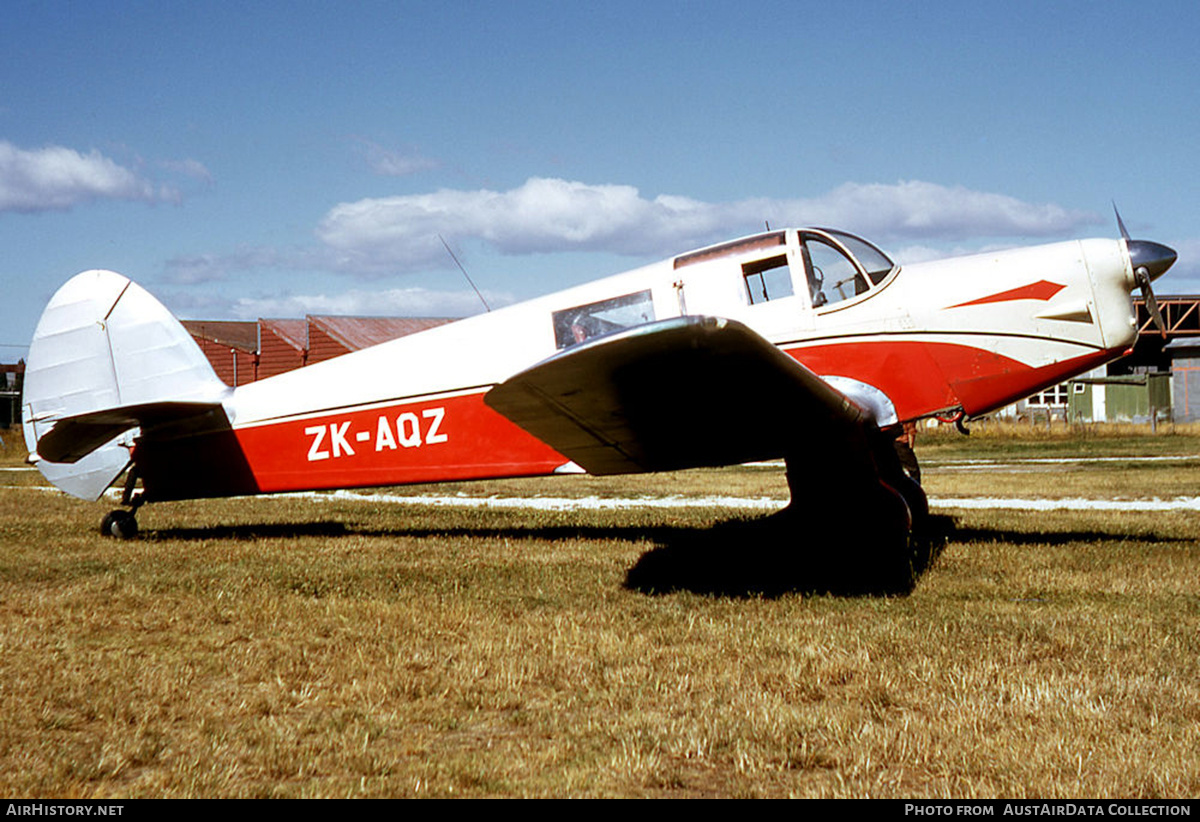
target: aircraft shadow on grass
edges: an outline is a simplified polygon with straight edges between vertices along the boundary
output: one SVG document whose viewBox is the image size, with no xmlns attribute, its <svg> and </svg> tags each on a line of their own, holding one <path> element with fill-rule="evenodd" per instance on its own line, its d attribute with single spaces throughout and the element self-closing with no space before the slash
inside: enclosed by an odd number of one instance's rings
<svg viewBox="0 0 1200 822">
<path fill-rule="evenodd" d="M 1088 543 L 1130 539 L 1132 535 L 1123 532 L 1095 530 L 1041 531 L 1016 531 L 986 528 L 957 527 L 954 529 L 953 536 L 956 543 L 980 543 L 1001 542 L 1019 546 L 1038 545 L 1050 545 L 1055 546 L 1079 542 Z M 1149 533 L 1135 535 L 1138 541 L 1152 544 L 1195 543 L 1189 538 Z"/>
<path fill-rule="evenodd" d="M 820 593 L 844 596 L 892 596 L 909 594 L 935 562 L 950 539 L 959 544 L 1000 542 L 1020 546 L 1090 543 L 1127 539 L 1129 534 L 1096 530 L 1040 531 L 1028 532 L 962 527 L 949 515 L 930 515 L 923 538 L 911 540 L 908 556 L 885 556 L 868 545 L 858 545 L 837 529 L 822 530 L 814 526 L 805 531 L 778 515 L 753 520 L 724 522 L 707 529 L 678 529 L 671 533 L 654 535 L 659 546 L 645 553 L 628 572 L 626 588 L 654 594 L 683 590 L 722 596 L 776 596 L 788 593 Z M 1189 538 L 1142 533 L 1137 540 L 1153 544 L 1194 543 Z"/>
<path fill-rule="evenodd" d="M 884 558 L 847 538 L 845 533 L 812 525 L 802 529 L 794 520 L 776 515 L 754 519 L 725 521 L 710 527 L 665 526 L 579 526 L 431 529 L 366 529 L 335 520 L 300 523 L 272 523 L 156 529 L 143 533 L 148 539 L 194 541 L 357 536 L 484 539 L 536 539 L 552 541 L 571 539 L 619 540 L 654 543 L 654 547 L 642 554 L 626 574 L 625 588 L 654 596 L 684 591 L 705 595 L 731 597 L 775 597 L 790 593 L 829 594 L 840 596 L 892 596 L 909 594 L 935 562 L 950 537 L 960 544 L 1001 542 L 1019 546 L 1098 542 L 1126 538 L 1125 534 L 1102 531 L 1050 531 L 1026 532 L 956 526 L 952 516 L 932 515 L 927 530 L 928 537 L 913 543 L 909 556 Z M 1190 542 L 1187 538 L 1148 534 L 1138 536 L 1139 541 L 1164 544 Z"/>
<path fill-rule="evenodd" d="M 929 536 L 912 542 L 907 556 L 887 556 L 836 531 L 811 525 L 801 528 L 794 517 L 775 515 L 754 519 L 725 521 L 710 527 L 650 526 L 465 528 L 384 530 L 360 528 L 337 521 L 233 525 L 210 527 L 155 529 L 144 534 L 148 539 L 196 541 L 218 539 L 249 541 L 260 539 L 349 536 L 536 539 L 554 541 L 569 539 L 621 540 L 654 543 L 626 573 L 625 588 L 652 595 L 685 591 L 706 595 L 732 597 L 775 597 L 790 593 L 813 593 L 846 596 L 889 596 L 909 594 L 939 554 L 954 523 L 949 517 L 930 516 Z"/>
<path fill-rule="evenodd" d="M 644 554 L 627 573 L 626 587 L 652 595 L 683 591 L 727 597 L 773 597 L 791 593 L 828 594 L 840 596 L 885 596 L 908 595 L 939 555 L 954 522 L 948 517 L 930 517 L 924 537 L 910 539 L 907 551 L 903 553 L 859 541 L 839 527 L 802 522 L 788 511 L 752 520 L 732 520 L 704 529 L 681 529 Z"/>
<path fill-rule="evenodd" d="M 339 521 L 319 521 L 304 523 L 255 523 L 236 525 L 160 528 L 143 532 L 143 538 L 158 541 L 176 540 L 185 541 L 200 541 L 221 540 L 250 541 L 262 539 L 346 536 L 363 533 Z"/>
</svg>

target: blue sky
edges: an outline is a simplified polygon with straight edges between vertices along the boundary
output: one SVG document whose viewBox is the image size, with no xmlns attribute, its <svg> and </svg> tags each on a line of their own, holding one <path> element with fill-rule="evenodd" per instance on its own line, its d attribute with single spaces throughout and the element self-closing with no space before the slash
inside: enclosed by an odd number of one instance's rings
<svg viewBox="0 0 1200 822">
<path fill-rule="evenodd" d="M 0 361 L 20 358 L 47 298 L 72 274 L 92 267 L 114 268 L 142 283 L 182 318 L 249 318 L 323 313 L 462 315 L 481 307 L 437 237 L 444 236 L 493 305 L 523 299 L 771 225 L 828 224 L 863 234 L 903 261 L 1007 245 L 1117 234 L 1110 203 L 1116 200 L 1133 234 L 1178 248 L 1181 262 L 1156 288 L 1161 293 L 1200 292 L 1200 7 L 1193 2 L 635 3 L 627 2 L 65 3 L 6 0 L 0 47 Z"/>
</svg>

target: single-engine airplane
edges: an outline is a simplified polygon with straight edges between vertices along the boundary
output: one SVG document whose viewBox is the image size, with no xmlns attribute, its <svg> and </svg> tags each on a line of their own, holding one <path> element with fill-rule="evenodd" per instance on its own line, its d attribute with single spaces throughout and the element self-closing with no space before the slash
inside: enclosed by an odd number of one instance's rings
<svg viewBox="0 0 1200 822">
<path fill-rule="evenodd" d="M 899 438 L 906 423 L 933 416 L 959 420 L 985 414 L 1127 353 L 1137 336 L 1131 292 L 1139 288 L 1162 328 L 1150 284 L 1176 261 L 1172 248 L 1130 237 L 1118 215 L 1122 239 L 1086 239 L 900 266 L 873 244 L 844 231 L 816 228 L 774 230 L 685 253 L 634 270 L 425 331 L 236 388 L 225 386 L 181 324 L 145 290 L 118 273 L 96 270 L 78 274 L 59 289 L 42 315 L 30 348 L 24 390 L 24 433 L 32 461 L 58 489 L 95 501 L 128 468 L 122 507 L 104 518 L 103 532 L 125 538 L 137 532 L 135 512 L 145 502 L 308 490 L 584 472 L 607 474 L 653 472 L 783 457 L 797 521 L 835 521 L 900 554 L 928 515 L 911 452 Z"/>
</svg>

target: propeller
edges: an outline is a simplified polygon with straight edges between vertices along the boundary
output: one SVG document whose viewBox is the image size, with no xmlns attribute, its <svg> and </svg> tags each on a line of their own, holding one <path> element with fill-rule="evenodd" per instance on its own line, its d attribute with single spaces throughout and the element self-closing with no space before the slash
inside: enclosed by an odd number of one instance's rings
<svg viewBox="0 0 1200 822">
<path fill-rule="evenodd" d="M 1119 229 L 1126 245 L 1135 279 L 1152 320 L 1162 335 L 1166 337 L 1166 326 L 1151 287 L 1151 282 L 1167 271 L 1177 259 L 1177 254 L 1173 249 L 1158 243 L 1142 240 L 1132 240 L 1114 202 L 1114 209 Z"/>
</svg>

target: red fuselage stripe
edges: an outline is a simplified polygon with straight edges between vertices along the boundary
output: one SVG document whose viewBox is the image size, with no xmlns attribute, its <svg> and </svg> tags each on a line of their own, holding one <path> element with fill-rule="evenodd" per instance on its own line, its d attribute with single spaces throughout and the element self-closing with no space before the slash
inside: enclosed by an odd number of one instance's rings
<svg viewBox="0 0 1200 822">
<path fill-rule="evenodd" d="M 848 377 L 868 384 L 884 392 L 893 401 L 900 421 L 920 418 L 961 405 L 969 416 L 986 413 L 1035 393 L 1072 375 L 1107 362 L 1120 354 L 1119 350 L 1094 350 L 1044 367 L 1034 367 L 1009 357 L 979 348 L 953 343 L 894 340 L 874 340 L 824 344 L 786 349 L 788 353 L 818 375 Z"/>
<path fill-rule="evenodd" d="M 263 491 L 273 491 L 370 486 L 551 473 L 568 460 L 485 405 L 482 392 L 337 413 L 239 429 L 234 433 Z"/>
</svg>

